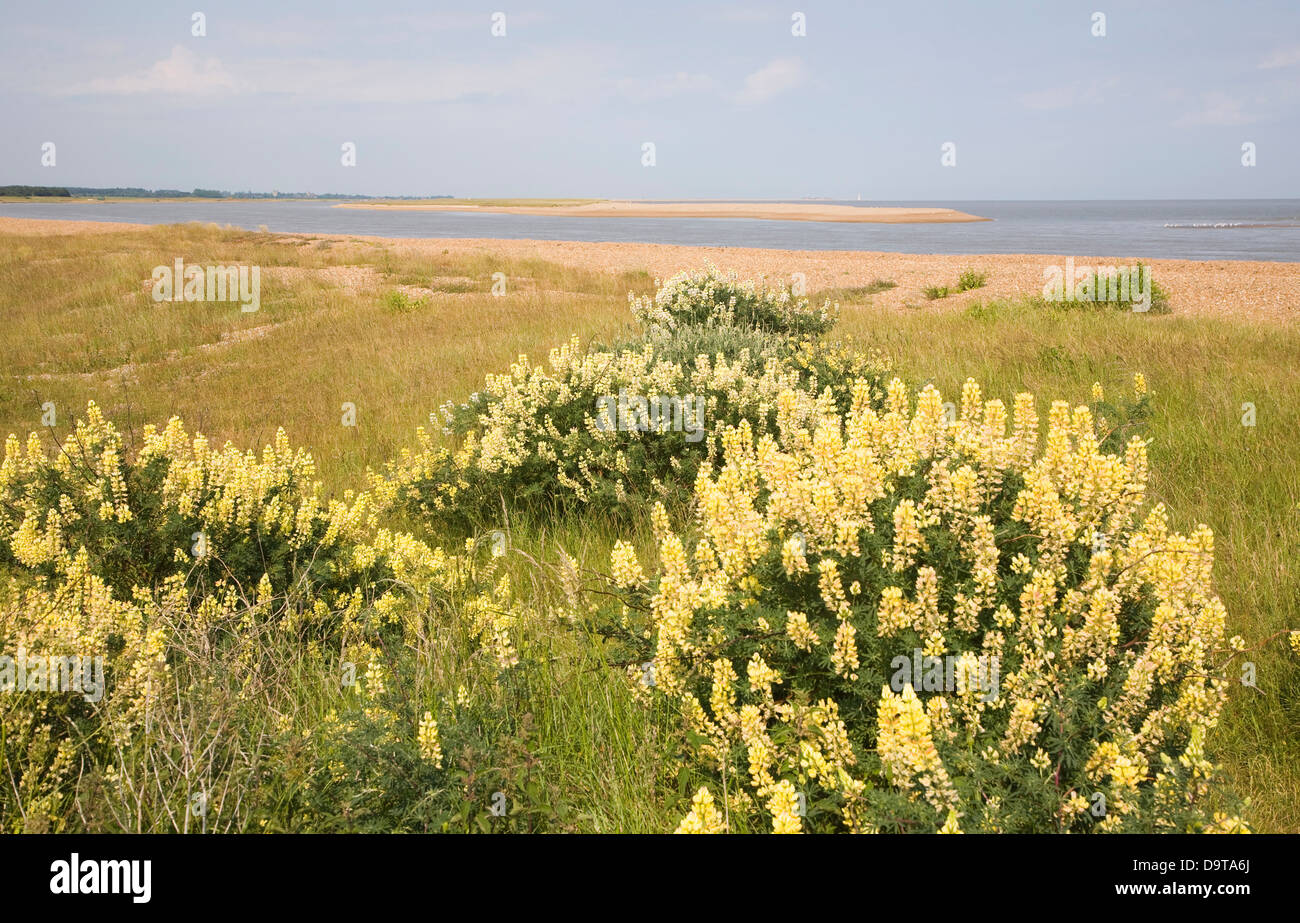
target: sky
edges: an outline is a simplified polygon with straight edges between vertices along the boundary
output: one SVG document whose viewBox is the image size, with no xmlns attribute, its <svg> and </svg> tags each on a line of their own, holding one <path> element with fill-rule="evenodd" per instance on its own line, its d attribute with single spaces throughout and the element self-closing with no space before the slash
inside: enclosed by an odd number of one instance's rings
<svg viewBox="0 0 1300 923">
<path fill-rule="evenodd" d="M 282 2 L 0 2 L 0 184 L 17 184 L 495 197 L 846 199 L 937 202 L 987 199 L 1300 198 L 1300 1 L 1021 0 L 735 3 L 613 2 Z M 355 144 L 355 165 L 344 165 L 343 145 Z M 1242 165 L 1246 144 L 1253 145 L 1254 166 Z"/>
</svg>

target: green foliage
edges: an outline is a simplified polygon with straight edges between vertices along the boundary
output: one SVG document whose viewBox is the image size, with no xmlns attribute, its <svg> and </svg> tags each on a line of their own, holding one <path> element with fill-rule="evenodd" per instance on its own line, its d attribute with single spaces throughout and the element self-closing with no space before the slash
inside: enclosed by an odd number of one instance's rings
<svg viewBox="0 0 1300 923">
<path fill-rule="evenodd" d="M 477 832 L 671 829 L 702 781 L 721 791 L 716 765 L 696 760 L 702 736 L 678 726 L 677 704 L 656 700 L 643 709 L 610 667 L 638 669 L 657 654 L 645 635 L 649 595 L 613 600 L 596 569 L 551 563 L 538 548 L 514 551 L 515 534 L 570 548 L 613 541 L 606 531 L 644 517 L 657 498 L 684 524 L 698 477 L 724 463 L 720 434 L 745 423 L 756 437 L 781 438 L 781 391 L 796 395 L 789 420 L 809 428 L 819 414 L 848 414 L 859 380 L 865 404 L 884 414 L 888 365 L 866 351 L 827 342 L 835 312 L 810 309 L 792 295 L 703 274 L 666 286 L 671 294 L 633 302 L 647 329 L 607 346 L 569 350 L 548 366 L 517 365 L 435 419 L 458 442 L 453 452 L 425 444 L 374 480 L 370 504 L 318 502 L 309 458 L 277 445 L 261 463 L 246 453 L 185 450 L 188 436 L 130 457 L 120 439 L 103 429 L 80 430 L 43 464 L 15 447 L 0 478 L 0 568 L 19 578 L 0 588 L 0 653 L 32 629 L 33 599 L 55 607 L 87 590 L 68 576 L 68 561 L 40 555 L 48 543 L 84 559 L 117 601 L 136 600 L 120 623 L 165 628 L 163 694 L 151 700 L 152 734 L 135 725 L 131 702 L 14 695 L 0 699 L 0 824 L 5 830 L 194 830 L 200 824 L 184 810 L 196 792 L 211 793 L 206 830 Z M 878 528 L 861 532 L 859 553 L 843 559 L 845 585 L 855 579 L 860 668 L 854 681 L 836 674 L 829 638 L 812 653 L 757 629 L 757 618 L 779 627 L 789 611 L 819 606 L 817 576 L 788 576 L 779 546 L 769 547 L 754 562 L 751 582 L 702 616 L 723 639 L 708 651 L 742 665 L 760 650 L 783 676 L 781 702 L 803 707 L 827 697 L 840 704 L 877 830 L 933 830 L 944 818 L 898 788 L 873 748 L 878 694 L 898 651 L 922 641 L 916 631 L 885 640 L 861 601 L 914 578 L 921 562 L 938 571 L 944 612 L 972 573 L 961 551 L 964 531 L 949 524 L 924 527 L 925 555 L 900 579 L 881 562 L 893 543 L 896 500 L 923 501 L 933 467 L 919 466 L 901 476 L 896 492 L 869 507 Z M 960 826 L 1008 830 L 1090 829 L 1088 816 L 1057 822 L 1061 780 L 1081 777 L 1092 743 L 1105 737 L 1097 699 L 1117 696 L 1118 673 L 1101 681 L 1071 677 L 1040 743 L 1060 764 L 1046 771 L 1022 758 L 989 762 L 973 741 L 940 742 L 941 756 L 970 811 Z M 519 601 L 491 594 L 471 552 L 450 564 L 445 583 L 415 579 L 391 546 L 374 539 L 372 514 L 397 511 L 452 546 L 450 526 L 511 529 L 511 581 L 547 598 L 552 568 L 563 571 L 567 599 L 546 612 L 545 630 L 530 628 Z M 705 438 L 693 443 L 686 432 L 591 428 L 602 399 L 624 390 L 648 397 L 702 397 L 707 409 Z M 1149 789 L 1112 826 L 1122 830 L 1204 829 L 1203 803 L 1160 803 Z M 1148 399 L 1104 400 L 1091 403 L 1101 452 L 1121 452 L 1149 417 Z M 1008 511 L 1024 479 L 1014 474 L 987 505 L 1000 547 L 1029 547 L 1035 539 Z M 841 829 L 845 802 L 841 792 L 809 785 L 806 829 Z M 1185 734 L 1166 746 L 1167 794 L 1199 787 Z M 110 687 L 143 668 L 116 629 L 108 646 Z M 1125 610 L 1120 644 L 1137 644 L 1153 625 L 1150 600 Z M 1003 552 L 997 566 L 1004 601 L 1013 606 L 1030 581 Z M 1087 371 L 1069 349 L 1044 347 L 1035 367 Z M 431 759 L 419 737 L 425 712 L 438 721 L 442 759 Z M 769 830 L 763 811 L 732 808 L 733 831 Z M 424 303 L 397 289 L 383 294 L 383 307 L 400 316 Z M 748 771 L 746 753 L 735 747 L 725 755 L 731 791 Z M 821 294 L 849 300 L 894 286 L 879 283 Z M 1078 549 L 1067 561 L 1068 585 L 1077 586 L 1088 566 Z M 511 638 L 519 662 L 503 667 L 492 638 Z M 1012 308 L 996 302 L 967 312 L 992 321 Z M 346 663 L 358 667 L 360 684 L 341 687 L 338 678 Z M 214 553 L 196 561 L 192 548 L 200 531 Z M 185 762 L 196 752 L 212 755 L 206 768 Z M 451 279 L 432 288 L 453 293 L 467 284 Z M 783 748 L 795 738 L 779 727 L 772 740 Z M 995 632 L 986 617 L 970 643 Z M 700 533 L 685 525 L 688 555 Z M 416 273 L 391 284 L 424 284 Z"/>
<path fill-rule="evenodd" d="M 1102 271 L 1094 267 L 1061 293 L 1062 297 L 1051 301 L 1067 308 L 1101 308 L 1142 312 L 1137 305 L 1144 294 L 1144 283 L 1150 281 L 1149 302 L 1144 309 L 1150 313 L 1167 314 L 1170 310 L 1168 292 L 1156 282 L 1151 268 L 1138 261 L 1132 269 L 1121 267 L 1112 271 Z M 1066 286 L 1071 280 L 1064 280 Z"/>
<path fill-rule="evenodd" d="M 393 289 L 386 292 L 383 297 L 383 301 L 386 308 L 390 313 L 399 314 L 407 314 L 425 305 L 425 299 L 416 299 L 400 289 Z"/>
</svg>

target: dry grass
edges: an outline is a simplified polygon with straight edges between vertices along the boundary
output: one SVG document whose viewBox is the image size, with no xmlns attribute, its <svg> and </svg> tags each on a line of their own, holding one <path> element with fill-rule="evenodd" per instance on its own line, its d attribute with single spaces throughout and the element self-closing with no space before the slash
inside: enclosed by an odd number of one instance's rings
<svg viewBox="0 0 1300 923">
<path fill-rule="evenodd" d="M 259 446 L 271 440 L 278 425 L 324 460 L 322 473 L 330 484 L 353 483 L 365 467 L 394 456 L 441 401 L 476 390 L 487 370 L 500 368 L 524 352 L 535 355 L 575 334 L 585 339 L 611 335 L 628 320 L 623 309 L 628 288 L 650 289 L 644 274 L 609 275 L 549 265 L 536 260 L 417 256 L 368 245 L 343 253 L 329 241 L 210 229 L 192 225 L 118 233 L 35 239 L 7 237 L 0 262 L 0 311 L 6 319 L 0 352 L 5 381 L 0 393 L 0 431 L 24 433 L 38 426 L 43 403 L 52 401 L 65 422 L 95 399 L 113 419 L 134 427 L 176 415 L 215 438 Z M 262 266 L 261 310 L 242 314 L 237 303 L 155 303 L 145 289 L 154 266 L 172 264 L 178 254 L 189 264 L 236 263 Z M 410 311 L 394 311 L 385 295 L 396 289 L 413 297 Z M 340 425 L 345 401 L 357 405 L 357 427 Z M 505 273 L 507 294 L 497 298 L 489 292 L 495 272 Z"/>
</svg>

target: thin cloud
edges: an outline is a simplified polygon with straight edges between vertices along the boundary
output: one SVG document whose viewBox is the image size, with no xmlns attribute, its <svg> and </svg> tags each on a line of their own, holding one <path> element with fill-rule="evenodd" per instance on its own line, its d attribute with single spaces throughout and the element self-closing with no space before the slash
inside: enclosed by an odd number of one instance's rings
<svg viewBox="0 0 1300 923">
<path fill-rule="evenodd" d="M 241 83 L 228 72 L 218 58 L 202 58 L 180 45 L 174 45 L 168 57 L 137 73 L 113 77 L 100 77 L 62 91 L 66 95 L 125 95 L 158 94 L 212 95 L 241 92 Z"/>
<path fill-rule="evenodd" d="M 1300 44 L 1289 48 L 1277 50 L 1273 52 L 1259 64 L 1259 69 L 1273 69 L 1291 67 L 1300 65 Z"/>
<path fill-rule="evenodd" d="M 1245 112 L 1244 101 L 1221 92 L 1202 93 L 1200 108 L 1184 115 L 1175 121 L 1174 125 L 1179 127 L 1198 126 L 1230 126 L 1250 124 L 1259 120 L 1258 116 Z"/>
<path fill-rule="evenodd" d="M 1082 105 L 1096 105 L 1104 102 L 1103 91 L 1107 86 L 1112 85 L 1114 81 L 1101 82 L 1093 81 L 1086 83 L 1077 81 L 1068 85 L 1052 88 L 1048 88 L 1021 95 L 1020 102 L 1028 109 L 1043 111 L 1052 111 L 1071 108 Z"/>
<path fill-rule="evenodd" d="M 599 48 L 555 49 L 498 63 L 463 64 L 447 60 L 379 61 L 346 61 L 311 58 L 262 58 L 240 62 L 236 78 L 215 58 L 202 58 L 178 44 L 168 57 L 139 73 L 93 79 L 62 90 L 60 95 L 108 95 L 181 94 L 195 96 L 254 94 L 345 103 L 395 103 L 446 102 L 489 97 L 508 97 L 555 102 L 589 95 L 593 86 L 600 86 L 611 57 Z"/>
<path fill-rule="evenodd" d="M 666 99 L 684 94 L 715 93 L 719 88 L 718 81 L 706 74 L 696 74 L 680 71 L 675 73 L 648 78 L 622 78 L 615 85 L 619 94 L 635 101 L 646 102 Z"/>
<path fill-rule="evenodd" d="M 743 88 L 736 96 L 736 102 L 746 105 L 759 104 L 803 84 L 807 80 L 802 59 L 794 57 L 775 60 L 745 78 Z"/>
<path fill-rule="evenodd" d="M 717 21 L 737 23 L 756 23 L 772 21 L 776 17 L 771 11 L 746 8 L 730 8 L 715 12 L 709 18 Z"/>
</svg>

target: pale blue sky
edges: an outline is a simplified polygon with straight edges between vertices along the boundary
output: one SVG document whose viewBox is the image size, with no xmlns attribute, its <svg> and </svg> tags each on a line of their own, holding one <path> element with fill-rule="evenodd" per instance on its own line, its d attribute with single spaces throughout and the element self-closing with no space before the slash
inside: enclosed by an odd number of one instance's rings
<svg viewBox="0 0 1300 923">
<path fill-rule="evenodd" d="M 487 3 L 16 2 L 0 1 L 0 183 L 241 189 L 422 195 L 791 198 L 810 196 L 895 200 L 1034 198 L 1299 197 L 1300 193 L 1300 3 L 1073 0 L 855 3 L 800 0 L 784 3 Z M 341 166 L 340 144 L 357 144 L 357 166 Z M 940 166 L 941 144 L 956 143 L 956 167 Z M 41 144 L 56 142 L 56 166 L 41 167 Z M 193 11 L 206 14 L 206 37 L 190 34 Z M 1243 142 L 1256 144 L 1257 166 L 1241 166 Z M 642 143 L 656 144 L 657 166 L 642 167 Z M 790 34 L 795 10 L 806 14 L 806 37 Z M 1092 36 L 1093 12 L 1106 13 L 1106 37 Z M 506 36 L 490 34 L 495 11 L 505 12 Z"/>
</svg>

